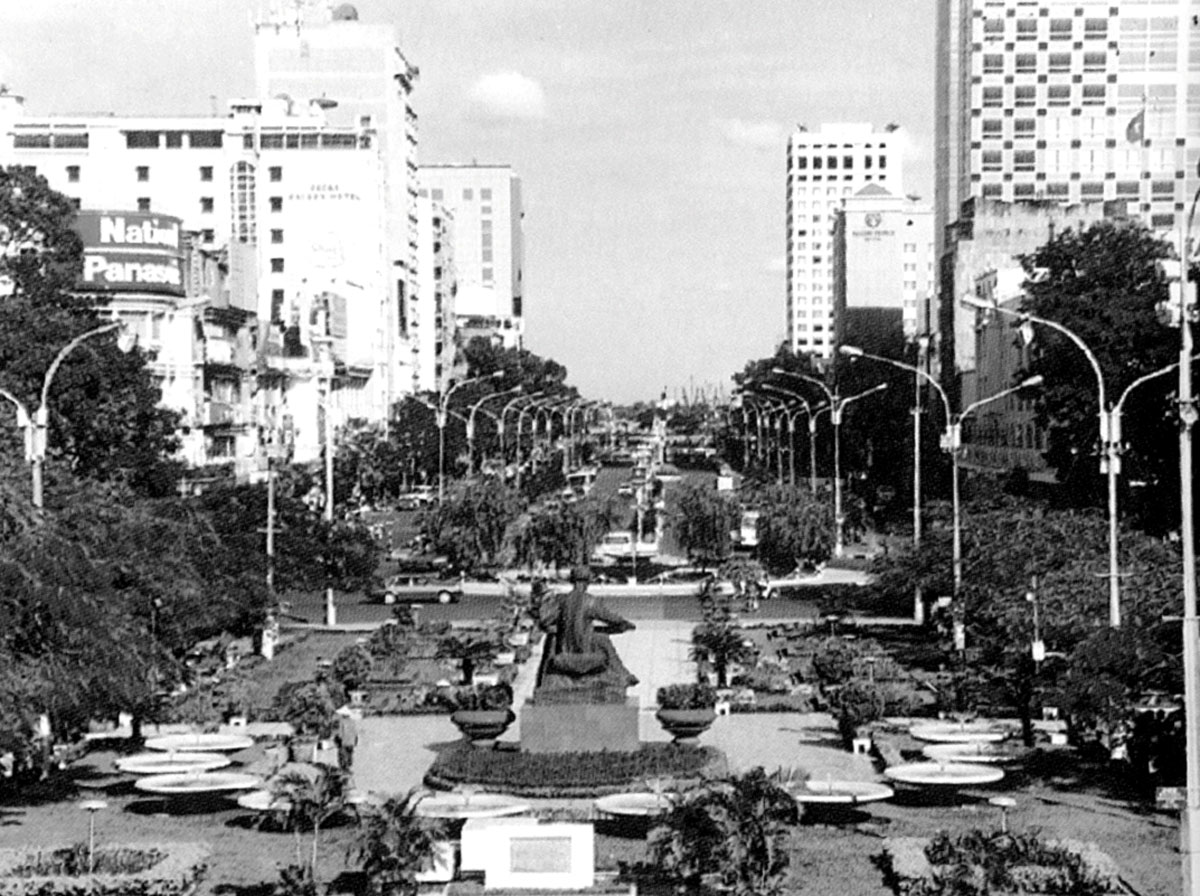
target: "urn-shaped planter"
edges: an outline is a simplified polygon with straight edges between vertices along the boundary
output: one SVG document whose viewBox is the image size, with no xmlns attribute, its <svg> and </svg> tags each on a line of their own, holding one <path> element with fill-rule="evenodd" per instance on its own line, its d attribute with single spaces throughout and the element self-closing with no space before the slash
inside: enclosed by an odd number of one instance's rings
<svg viewBox="0 0 1200 896">
<path fill-rule="evenodd" d="M 515 719 L 515 714 L 509 709 L 459 709 L 450 716 L 451 720 L 475 747 L 487 749 L 494 747 L 497 738 L 503 734 Z"/>
<path fill-rule="evenodd" d="M 716 717 L 714 708 L 702 708 L 700 709 L 659 709 L 656 713 L 656 717 L 666 732 L 672 736 L 676 744 L 687 745 L 697 745 L 699 736 L 711 726 Z"/>
</svg>

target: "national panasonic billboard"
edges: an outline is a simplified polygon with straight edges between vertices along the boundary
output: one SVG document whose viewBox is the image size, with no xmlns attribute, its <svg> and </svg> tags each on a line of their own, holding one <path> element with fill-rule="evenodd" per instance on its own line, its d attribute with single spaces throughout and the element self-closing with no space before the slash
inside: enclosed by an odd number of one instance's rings
<svg viewBox="0 0 1200 896">
<path fill-rule="evenodd" d="M 182 259 L 181 220 L 175 217 L 147 212 L 82 210 L 77 213 L 76 227 L 84 246 L 83 269 L 78 288 L 83 291 L 119 291 L 167 293 L 181 296 L 185 294 Z"/>
</svg>

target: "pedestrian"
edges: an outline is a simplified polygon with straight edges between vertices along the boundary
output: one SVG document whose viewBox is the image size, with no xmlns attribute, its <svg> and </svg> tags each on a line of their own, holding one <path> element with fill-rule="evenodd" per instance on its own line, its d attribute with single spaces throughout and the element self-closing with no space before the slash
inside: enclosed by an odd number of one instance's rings
<svg viewBox="0 0 1200 896">
<path fill-rule="evenodd" d="M 352 770 L 353 757 L 359 738 L 359 734 L 357 722 L 350 710 L 344 707 L 337 711 L 338 719 L 335 740 L 337 745 L 339 766 L 348 773 Z"/>
</svg>

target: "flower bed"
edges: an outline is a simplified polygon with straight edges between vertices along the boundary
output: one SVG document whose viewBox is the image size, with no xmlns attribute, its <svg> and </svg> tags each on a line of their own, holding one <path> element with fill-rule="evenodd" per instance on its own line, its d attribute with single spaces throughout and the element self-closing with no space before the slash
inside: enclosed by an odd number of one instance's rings
<svg viewBox="0 0 1200 896">
<path fill-rule="evenodd" d="M 1094 844 L 1070 840 L 1041 840 L 1033 834 L 1011 835 L 971 831 L 954 838 L 942 832 L 931 839 L 910 837 L 885 839 L 881 864 L 890 886 L 901 896 L 931 896 L 972 893 L 1021 894 L 1071 893 L 1080 896 L 1124 892 L 1115 863 Z"/>
<path fill-rule="evenodd" d="M 86 870 L 88 860 L 86 844 L 46 849 L 29 848 L 0 850 L 0 895 L 5 896 L 53 896 L 58 893 L 73 896 L 122 896 L 133 893 L 143 896 L 181 896 L 192 892 L 204 869 L 210 850 L 206 843 L 108 844 L 97 849 L 94 856 L 95 871 L 89 874 Z"/>
<path fill-rule="evenodd" d="M 583 798 L 617 792 L 645 784 L 646 780 L 659 778 L 692 779 L 725 769 L 724 753 L 712 747 L 683 749 L 667 744 L 649 744 L 633 752 L 562 753 L 532 754 L 508 750 L 478 750 L 454 748 L 442 752 L 427 773 L 425 781 L 431 787 L 446 789 L 463 784 L 472 784 L 513 794 L 542 798 Z"/>
</svg>

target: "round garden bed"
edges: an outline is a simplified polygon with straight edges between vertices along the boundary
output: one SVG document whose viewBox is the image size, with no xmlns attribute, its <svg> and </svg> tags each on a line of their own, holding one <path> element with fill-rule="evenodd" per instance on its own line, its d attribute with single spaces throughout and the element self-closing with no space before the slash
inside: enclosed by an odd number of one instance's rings
<svg viewBox="0 0 1200 896">
<path fill-rule="evenodd" d="M 643 745 L 639 750 L 627 752 L 562 753 L 528 753 L 507 749 L 481 750 L 457 745 L 442 752 L 426 774 L 425 783 L 434 789 L 449 789 L 465 785 L 533 798 L 590 798 L 646 787 L 649 779 L 669 779 L 684 783 L 707 775 L 719 775 L 728 771 L 724 752 L 709 746 L 693 747 L 657 743 Z"/>
</svg>

